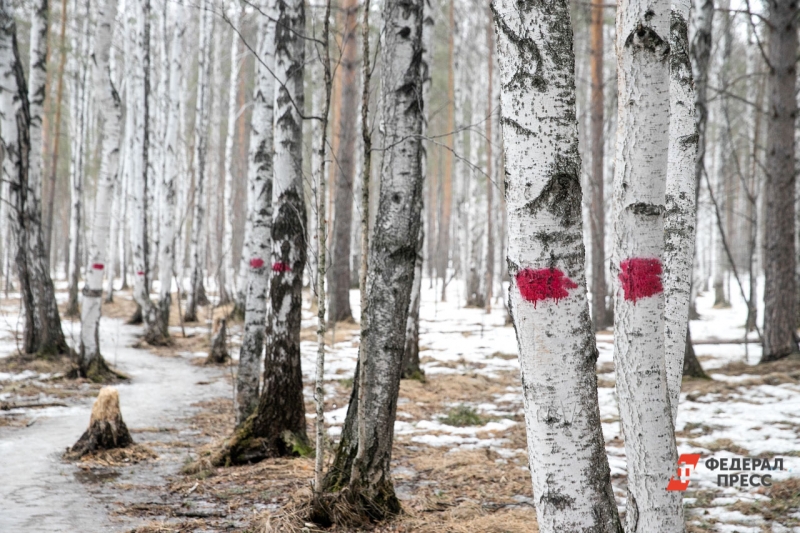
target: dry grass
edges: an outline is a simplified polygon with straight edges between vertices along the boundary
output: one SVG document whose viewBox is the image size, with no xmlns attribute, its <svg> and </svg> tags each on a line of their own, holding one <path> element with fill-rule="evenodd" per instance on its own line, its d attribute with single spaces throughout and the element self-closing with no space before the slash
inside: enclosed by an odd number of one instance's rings
<svg viewBox="0 0 800 533">
<path fill-rule="evenodd" d="M 79 467 L 86 470 L 101 467 L 117 467 L 140 463 L 143 461 L 158 459 L 158 455 L 149 447 L 141 444 L 134 444 L 124 448 L 118 448 L 106 450 L 100 450 L 83 456 L 78 464 Z"/>
</svg>

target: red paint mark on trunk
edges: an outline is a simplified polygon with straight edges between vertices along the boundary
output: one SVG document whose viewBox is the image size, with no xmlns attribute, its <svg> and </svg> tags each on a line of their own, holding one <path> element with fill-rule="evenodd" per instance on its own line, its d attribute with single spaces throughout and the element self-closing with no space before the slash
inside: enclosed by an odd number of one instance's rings
<svg viewBox="0 0 800 533">
<path fill-rule="evenodd" d="M 139 276 L 144 276 L 144 271 L 137 271 L 136 275 L 137 274 Z"/>
<path fill-rule="evenodd" d="M 251 268 L 257 269 L 263 267 L 264 265 L 264 260 L 260 258 L 252 258 L 249 263 Z"/>
<path fill-rule="evenodd" d="M 98 270 L 103 270 L 104 268 L 104 264 L 100 263 L 94 263 L 92 266 L 93 269 Z"/>
<path fill-rule="evenodd" d="M 620 267 L 619 279 L 622 285 L 625 300 L 631 300 L 635 303 L 639 299 L 650 297 L 663 292 L 663 287 L 661 278 L 662 270 L 661 260 L 657 258 L 630 258 L 621 262 Z"/>
<path fill-rule="evenodd" d="M 286 272 L 291 271 L 291 267 L 286 263 L 282 262 L 277 262 L 272 265 L 272 271 L 280 273 L 281 272 Z"/>
<path fill-rule="evenodd" d="M 568 289 L 573 289 L 579 286 L 566 276 L 561 270 L 552 268 L 544 269 L 524 269 L 516 274 L 516 280 L 522 297 L 535 305 L 542 300 L 552 299 L 557 301 L 568 296 Z"/>
</svg>

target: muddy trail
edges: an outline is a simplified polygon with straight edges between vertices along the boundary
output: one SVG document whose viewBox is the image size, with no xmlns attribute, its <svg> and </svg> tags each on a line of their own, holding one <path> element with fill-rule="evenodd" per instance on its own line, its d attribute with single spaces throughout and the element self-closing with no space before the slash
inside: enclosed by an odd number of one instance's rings
<svg viewBox="0 0 800 533">
<path fill-rule="evenodd" d="M 147 521 L 149 513 L 136 512 L 144 505 L 151 509 L 163 490 L 167 477 L 176 474 L 188 457 L 188 450 L 209 440 L 200 431 L 192 426 L 191 417 L 199 411 L 197 404 L 215 398 L 230 397 L 231 389 L 228 368 L 198 366 L 199 355 L 185 352 L 169 357 L 160 356 L 143 349 L 134 348 L 140 328 L 123 324 L 121 320 L 104 318 L 101 329 L 101 346 L 106 359 L 132 379 L 115 385 L 119 390 L 122 414 L 137 443 L 154 452 L 158 456 L 134 465 L 131 457 L 92 463 L 66 463 L 60 455 L 78 439 L 87 426 L 96 389 L 85 383 L 80 387 L 85 393 L 55 399 L 66 406 L 37 409 L 9 409 L 4 415 L 22 417 L 22 423 L 0 427 L 0 532 L 97 532 L 128 531 Z M 194 508 L 186 510 L 186 515 L 202 516 L 214 512 Z M 5 374 L 2 378 L 23 382 L 20 376 Z M 35 384 L 37 378 L 28 372 L 28 381 Z M 48 396 L 39 394 L 39 402 L 50 401 Z M 5 394 L 3 400 L 14 400 L 13 394 Z M 53 380 L 53 376 L 39 375 L 43 380 Z"/>
</svg>

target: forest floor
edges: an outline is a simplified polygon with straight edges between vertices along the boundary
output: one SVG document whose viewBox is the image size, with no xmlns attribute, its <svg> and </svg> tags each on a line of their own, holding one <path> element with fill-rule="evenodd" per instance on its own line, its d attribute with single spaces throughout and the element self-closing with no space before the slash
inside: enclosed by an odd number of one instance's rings
<svg viewBox="0 0 800 533">
<path fill-rule="evenodd" d="M 181 328 L 176 308 L 172 347 L 152 348 L 136 344 L 140 328 L 123 323 L 134 309 L 129 293 L 117 292 L 114 304 L 104 306 L 100 345 L 108 361 L 132 379 L 118 384 L 123 416 L 139 446 L 133 452 L 101 455 L 76 463 L 64 462 L 59 455 L 79 438 L 88 423 L 90 407 L 99 385 L 63 378 L 70 361 L 24 361 L 14 357 L 19 300 L 0 300 L 0 532 L 160 532 L 275 531 L 300 503 L 309 499 L 314 459 L 299 457 L 183 475 L 182 467 L 202 456 L 232 432 L 234 366 L 204 366 L 213 316 Z M 464 297 L 455 281 L 444 304 L 425 280 L 421 318 L 421 354 L 425 380 L 402 382 L 394 436 L 393 477 L 405 511 L 399 519 L 377 527 L 380 532 L 535 532 L 535 513 L 526 453 L 525 428 L 514 331 L 499 300 L 491 314 L 458 306 Z M 691 322 L 697 354 L 712 380 L 685 380 L 677 426 L 678 452 L 702 455 L 684 497 L 690 532 L 800 532 L 800 358 L 759 366 L 760 345 L 743 343 L 744 307 L 733 294 L 733 308 L 712 310 L 709 294 L 697 301 L 701 319 Z M 329 458 L 345 416 L 358 349 L 358 325 L 340 324 L 330 333 L 326 364 L 326 423 L 332 441 L 326 453 Z M 621 511 L 625 503 L 626 468 L 614 388 L 612 332 L 598 333 L 598 374 L 600 407 L 614 489 Z M 719 470 L 711 471 L 705 461 L 742 458 L 783 459 L 783 470 L 756 473 L 773 475 L 773 487 L 718 487 Z M 308 302 L 304 312 L 302 352 L 308 414 L 313 412 L 311 389 L 316 351 L 314 315 Z M 229 325 L 229 347 L 235 360 L 241 340 L 241 324 Z M 64 320 L 64 330 L 75 344 L 80 323 Z M 296 531 L 316 531 L 313 526 L 300 524 Z M 357 314 L 357 292 L 351 296 Z"/>
</svg>

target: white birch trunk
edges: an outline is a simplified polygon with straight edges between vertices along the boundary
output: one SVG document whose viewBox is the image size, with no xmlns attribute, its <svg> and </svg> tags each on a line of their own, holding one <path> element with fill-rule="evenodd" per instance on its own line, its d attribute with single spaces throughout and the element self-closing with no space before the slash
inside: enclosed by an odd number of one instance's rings
<svg viewBox="0 0 800 533">
<path fill-rule="evenodd" d="M 275 1 L 262 2 L 262 9 L 271 15 L 261 19 L 254 93 L 249 154 L 248 177 L 252 207 L 248 216 L 252 224 L 245 246 L 248 268 L 246 280 L 242 278 L 240 288 L 246 288 L 245 322 L 237 376 L 237 425 L 242 422 L 255 411 L 258 403 L 260 364 L 265 338 L 265 323 L 267 308 L 267 293 L 271 270 L 269 262 L 271 253 L 273 156 L 273 118 L 275 86 L 274 78 L 270 71 L 274 71 L 275 43 L 275 24 L 271 21 L 276 18 Z"/>
<path fill-rule="evenodd" d="M 581 212 L 580 162 L 575 105 L 575 64 L 568 3 L 564 0 L 519 5 L 511 0 L 498 0 L 493 6 L 497 33 L 501 96 L 501 120 L 505 154 L 506 196 L 508 215 L 508 262 L 511 279 L 509 301 L 518 339 L 528 439 L 528 450 L 539 529 L 543 533 L 574 531 L 618 532 L 619 523 L 604 446 L 597 395 L 595 362 L 597 355 L 587 299 Z"/>
<path fill-rule="evenodd" d="M 687 22 L 692 0 L 673 0 L 670 25 L 669 140 L 665 203 L 666 209 L 664 222 L 665 248 L 664 288 L 665 296 L 665 366 L 673 424 L 676 419 L 681 387 L 691 293 L 695 237 L 696 212 L 695 197 L 695 169 L 697 150 L 697 130 L 694 111 L 695 95 L 689 52 Z"/>
<path fill-rule="evenodd" d="M 88 75 L 88 65 L 86 59 L 89 54 L 90 47 L 91 9 L 90 0 L 84 0 L 79 6 L 83 19 L 80 23 L 80 29 L 76 28 L 76 33 L 72 41 L 73 49 L 79 51 L 73 59 L 73 81 L 71 89 L 71 133 L 72 137 L 70 169 L 71 202 L 69 236 L 69 260 L 68 269 L 69 291 L 68 315 L 76 315 L 78 311 L 78 291 L 83 216 L 83 187 L 87 141 L 87 131 L 89 118 L 87 81 Z"/>
<path fill-rule="evenodd" d="M 665 363 L 664 311 L 665 299 L 661 278 L 664 255 L 665 190 L 668 156 L 669 101 L 669 34 L 670 4 L 664 0 L 621 0 L 617 14 L 618 90 L 619 96 L 616 164 L 614 182 L 615 244 L 612 268 L 615 290 L 615 363 L 617 390 L 628 465 L 628 501 L 625 530 L 629 533 L 685 532 L 681 492 L 665 490 L 677 466 L 677 454 L 667 387 Z"/>
<path fill-rule="evenodd" d="M 224 160 L 224 185 L 223 204 L 224 214 L 223 218 L 222 253 L 220 269 L 220 295 L 225 294 L 225 301 L 231 300 L 237 292 L 235 274 L 233 262 L 233 224 L 234 218 L 233 189 L 234 143 L 236 132 L 236 123 L 238 114 L 237 103 L 237 93 L 241 64 L 238 52 L 241 14 L 241 8 L 238 2 L 231 2 L 231 23 L 233 27 L 231 33 L 230 64 L 230 72 L 227 111 L 228 116 Z"/>
<path fill-rule="evenodd" d="M 135 170 L 131 177 L 133 195 L 131 220 L 132 224 L 131 234 L 133 262 L 135 277 L 133 295 L 141 310 L 145 326 L 144 339 L 151 344 L 163 344 L 168 338 L 168 331 L 159 321 L 157 308 L 150 299 L 150 279 L 148 241 L 149 236 L 148 203 L 151 198 L 151 180 L 150 147 L 151 123 L 149 110 L 150 106 L 150 85 L 149 81 L 150 59 L 150 0 L 143 0 L 141 7 L 137 4 L 135 9 L 136 35 L 136 48 L 138 74 L 133 78 L 139 81 L 134 87 L 134 97 L 138 104 L 141 122 L 137 124 L 135 150 L 132 155 Z"/>
<path fill-rule="evenodd" d="M 41 200 L 42 177 L 44 172 L 43 157 L 43 135 L 42 126 L 44 107 L 46 83 L 46 65 L 48 48 L 47 37 L 48 0 L 36 0 L 32 13 L 30 36 L 29 100 L 30 122 L 30 134 L 31 150 L 29 158 L 28 197 L 38 205 Z"/>
<path fill-rule="evenodd" d="M 195 122 L 195 137 L 194 158 L 195 178 L 194 205 L 190 251 L 190 287 L 188 293 L 185 320 L 190 321 L 197 321 L 197 306 L 205 304 L 205 295 L 203 279 L 205 256 L 203 250 L 204 228 L 206 212 L 205 182 L 208 135 L 208 90 L 210 71 L 210 39 L 213 28 L 213 19 L 210 11 L 211 7 L 209 0 L 202 0 L 200 8 L 200 20 L 198 58 L 198 77 Z"/>
<path fill-rule="evenodd" d="M 116 0 L 107 0 L 96 7 L 98 23 L 93 56 L 93 98 L 97 101 L 104 120 L 101 163 L 97 185 L 96 204 L 92 229 L 81 314 L 81 355 L 80 362 L 81 372 L 91 379 L 103 378 L 99 373 L 106 369 L 100 352 L 99 337 L 99 324 L 101 315 L 103 274 L 106 270 L 106 256 L 110 231 L 111 210 L 116 182 L 118 178 L 120 135 L 122 116 L 121 102 L 111 78 L 109 61 L 116 10 Z M 113 267 L 108 274 L 113 279 Z"/>
<path fill-rule="evenodd" d="M 171 292 L 173 273 L 175 266 L 175 227 L 176 183 L 183 175 L 181 158 L 179 129 L 181 125 L 182 102 L 183 98 L 179 94 L 183 87 L 183 39 L 186 28 L 183 0 L 177 0 L 170 4 L 171 20 L 173 24 L 173 30 L 171 46 L 171 57 L 163 59 L 169 63 L 169 87 L 167 93 L 169 100 L 166 112 L 166 132 L 164 150 L 165 157 L 161 191 L 159 270 L 160 287 L 159 302 L 159 319 L 163 327 L 168 326 L 171 303 Z"/>
<path fill-rule="evenodd" d="M 221 120 L 223 112 L 224 77 L 222 67 L 224 54 L 222 43 L 225 29 L 214 26 L 211 35 L 212 57 L 211 61 L 212 69 L 209 88 L 210 101 L 209 118 L 209 135 L 204 193 L 206 212 L 204 234 L 205 245 L 206 279 L 214 279 L 217 290 L 217 302 L 225 302 L 227 298 L 225 290 L 226 282 L 223 277 L 226 272 L 222 269 L 223 253 L 221 239 L 221 225 L 224 214 L 224 198 L 219 202 L 220 196 L 225 194 L 221 187 L 224 183 L 223 154 L 223 141 Z M 215 6 L 212 0 L 211 7 Z"/>
</svg>

